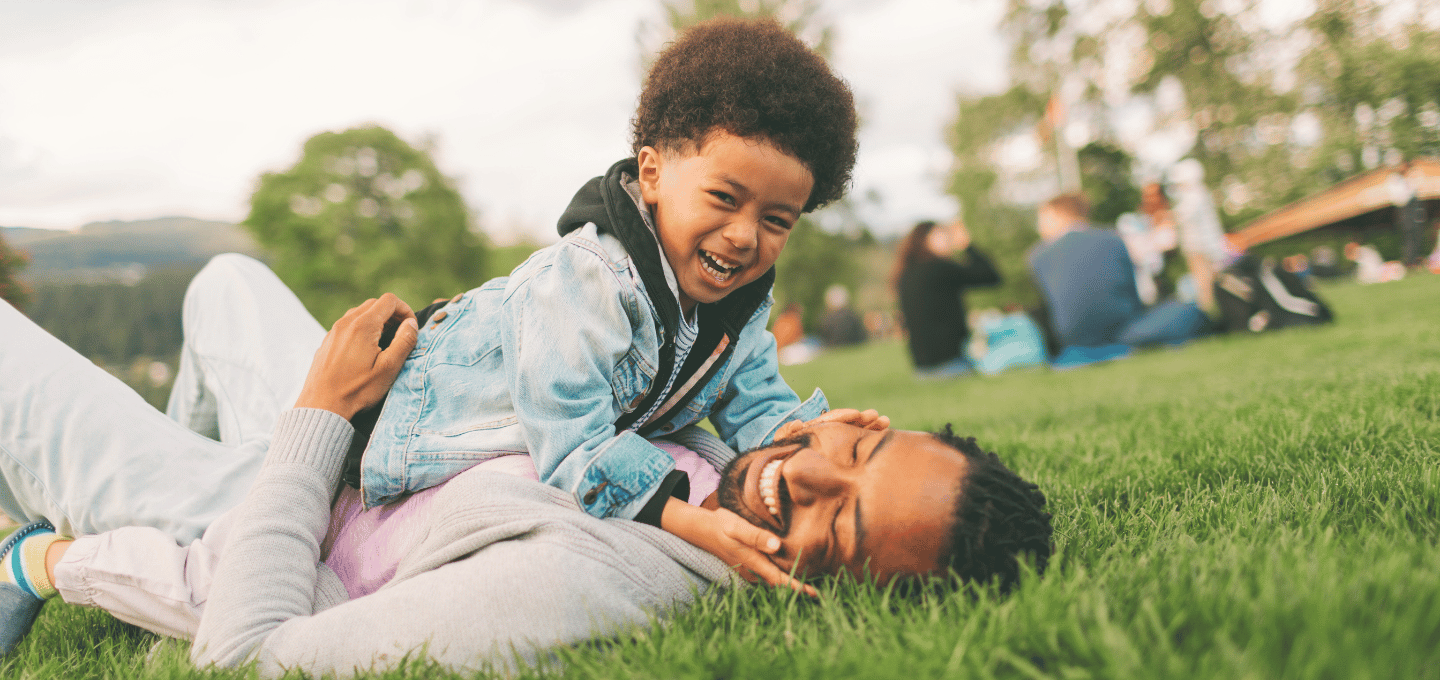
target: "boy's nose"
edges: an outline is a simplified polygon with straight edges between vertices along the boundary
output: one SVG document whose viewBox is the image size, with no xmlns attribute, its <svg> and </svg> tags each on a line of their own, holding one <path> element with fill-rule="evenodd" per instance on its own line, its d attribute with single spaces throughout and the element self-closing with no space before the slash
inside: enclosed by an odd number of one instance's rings
<svg viewBox="0 0 1440 680">
<path fill-rule="evenodd" d="M 753 249 L 757 243 L 759 226 L 744 217 L 728 222 L 722 232 L 723 237 L 734 247 L 742 251 Z"/>
<path fill-rule="evenodd" d="M 792 501 L 798 506 L 807 506 L 837 496 L 848 489 L 850 482 L 839 468 L 834 465 L 825 457 L 815 453 L 803 450 L 790 457 L 783 466 L 783 476 L 788 488 Z"/>
</svg>

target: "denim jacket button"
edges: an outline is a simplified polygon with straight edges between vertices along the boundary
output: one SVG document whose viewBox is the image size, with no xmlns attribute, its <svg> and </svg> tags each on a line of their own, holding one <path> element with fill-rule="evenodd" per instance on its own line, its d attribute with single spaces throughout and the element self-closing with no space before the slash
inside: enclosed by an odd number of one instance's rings
<svg viewBox="0 0 1440 680">
<path fill-rule="evenodd" d="M 459 302 L 463 297 L 463 293 L 459 294 L 458 294 L 451 299 L 450 302 L 453 303 Z"/>
<path fill-rule="evenodd" d="M 447 314 L 445 311 L 441 311 L 432 316 L 432 321 L 437 323 L 442 321 L 446 318 Z"/>
<path fill-rule="evenodd" d="M 589 490 L 585 493 L 582 499 L 585 505 L 592 505 L 597 499 L 599 494 L 609 483 L 604 481 Z"/>
</svg>

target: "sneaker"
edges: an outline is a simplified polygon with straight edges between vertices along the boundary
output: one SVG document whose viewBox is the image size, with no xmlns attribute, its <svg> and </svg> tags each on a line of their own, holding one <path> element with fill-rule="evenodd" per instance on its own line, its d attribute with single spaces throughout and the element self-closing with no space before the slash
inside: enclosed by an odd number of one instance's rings
<svg viewBox="0 0 1440 680">
<path fill-rule="evenodd" d="M 9 653 L 22 638 L 28 633 L 45 601 L 35 597 L 14 584 L 7 582 L 0 582 L 0 655 Z M 38 529 L 54 529 L 48 522 L 40 521 L 20 527 L 10 534 L 0 546 L 0 561 L 4 558 L 20 539 Z"/>
</svg>

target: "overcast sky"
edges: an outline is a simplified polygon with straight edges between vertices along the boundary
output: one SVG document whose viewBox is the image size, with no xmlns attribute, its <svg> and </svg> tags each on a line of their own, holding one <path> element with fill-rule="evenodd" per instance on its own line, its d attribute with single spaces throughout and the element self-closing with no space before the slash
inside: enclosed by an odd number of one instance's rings
<svg viewBox="0 0 1440 680">
<path fill-rule="evenodd" d="M 244 218 L 256 176 L 294 164 L 304 140 L 317 133 L 376 121 L 414 143 L 433 138 L 440 169 L 455 178 L 486 231 L 505 242 L 519 235 L 552 239 L 553 223 L 579 185 L 627 153 L 628 122 L 640 87 L 637 26 L 660 19 L 658 0 L 115 0 L 0 0 L 0 225 L 72 228 L 88 221 L 182 215 L 237 221 Z M 1005 46 L 996 33 L 1000 0 L 833 0 L 824 7 L 837 32 L 833 64 L 855 91 L 864 122 L 855 191 L 882 196 L 867 216 L 880 233 L 895 233 L 917 218 L 950 216 L 956 208 L 940 189 L 951 159 L 942 138 L 958 92 L 989 93 L 1004 87 Z"/>
</svg>

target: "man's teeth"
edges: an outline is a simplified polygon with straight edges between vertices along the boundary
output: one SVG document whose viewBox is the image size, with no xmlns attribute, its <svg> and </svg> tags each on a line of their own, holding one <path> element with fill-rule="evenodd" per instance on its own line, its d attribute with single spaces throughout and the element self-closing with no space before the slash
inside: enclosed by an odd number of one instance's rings
<svg viewBox="0 0 1440 680">
<path fill-rule="evenodd" d="M 777 488 L 778 488 L 778 477 L 779 469 L 783 463 L 784 459 L 777 459 L 767 464 L 762 470 L 760 477 L 759 487 L 761 498 L 770 513 L 778 518 L 780 515 Z"/>
<path fill-rule="evenodd" d="M 714 255 L 707 251 L 701 250 L 701 259 L 702 267 L 713 277 L 718 281 L 722 282 L 726 280 L 736 271 L 740 268 L 740 263 L 734 263 Z"/>
</svg>

